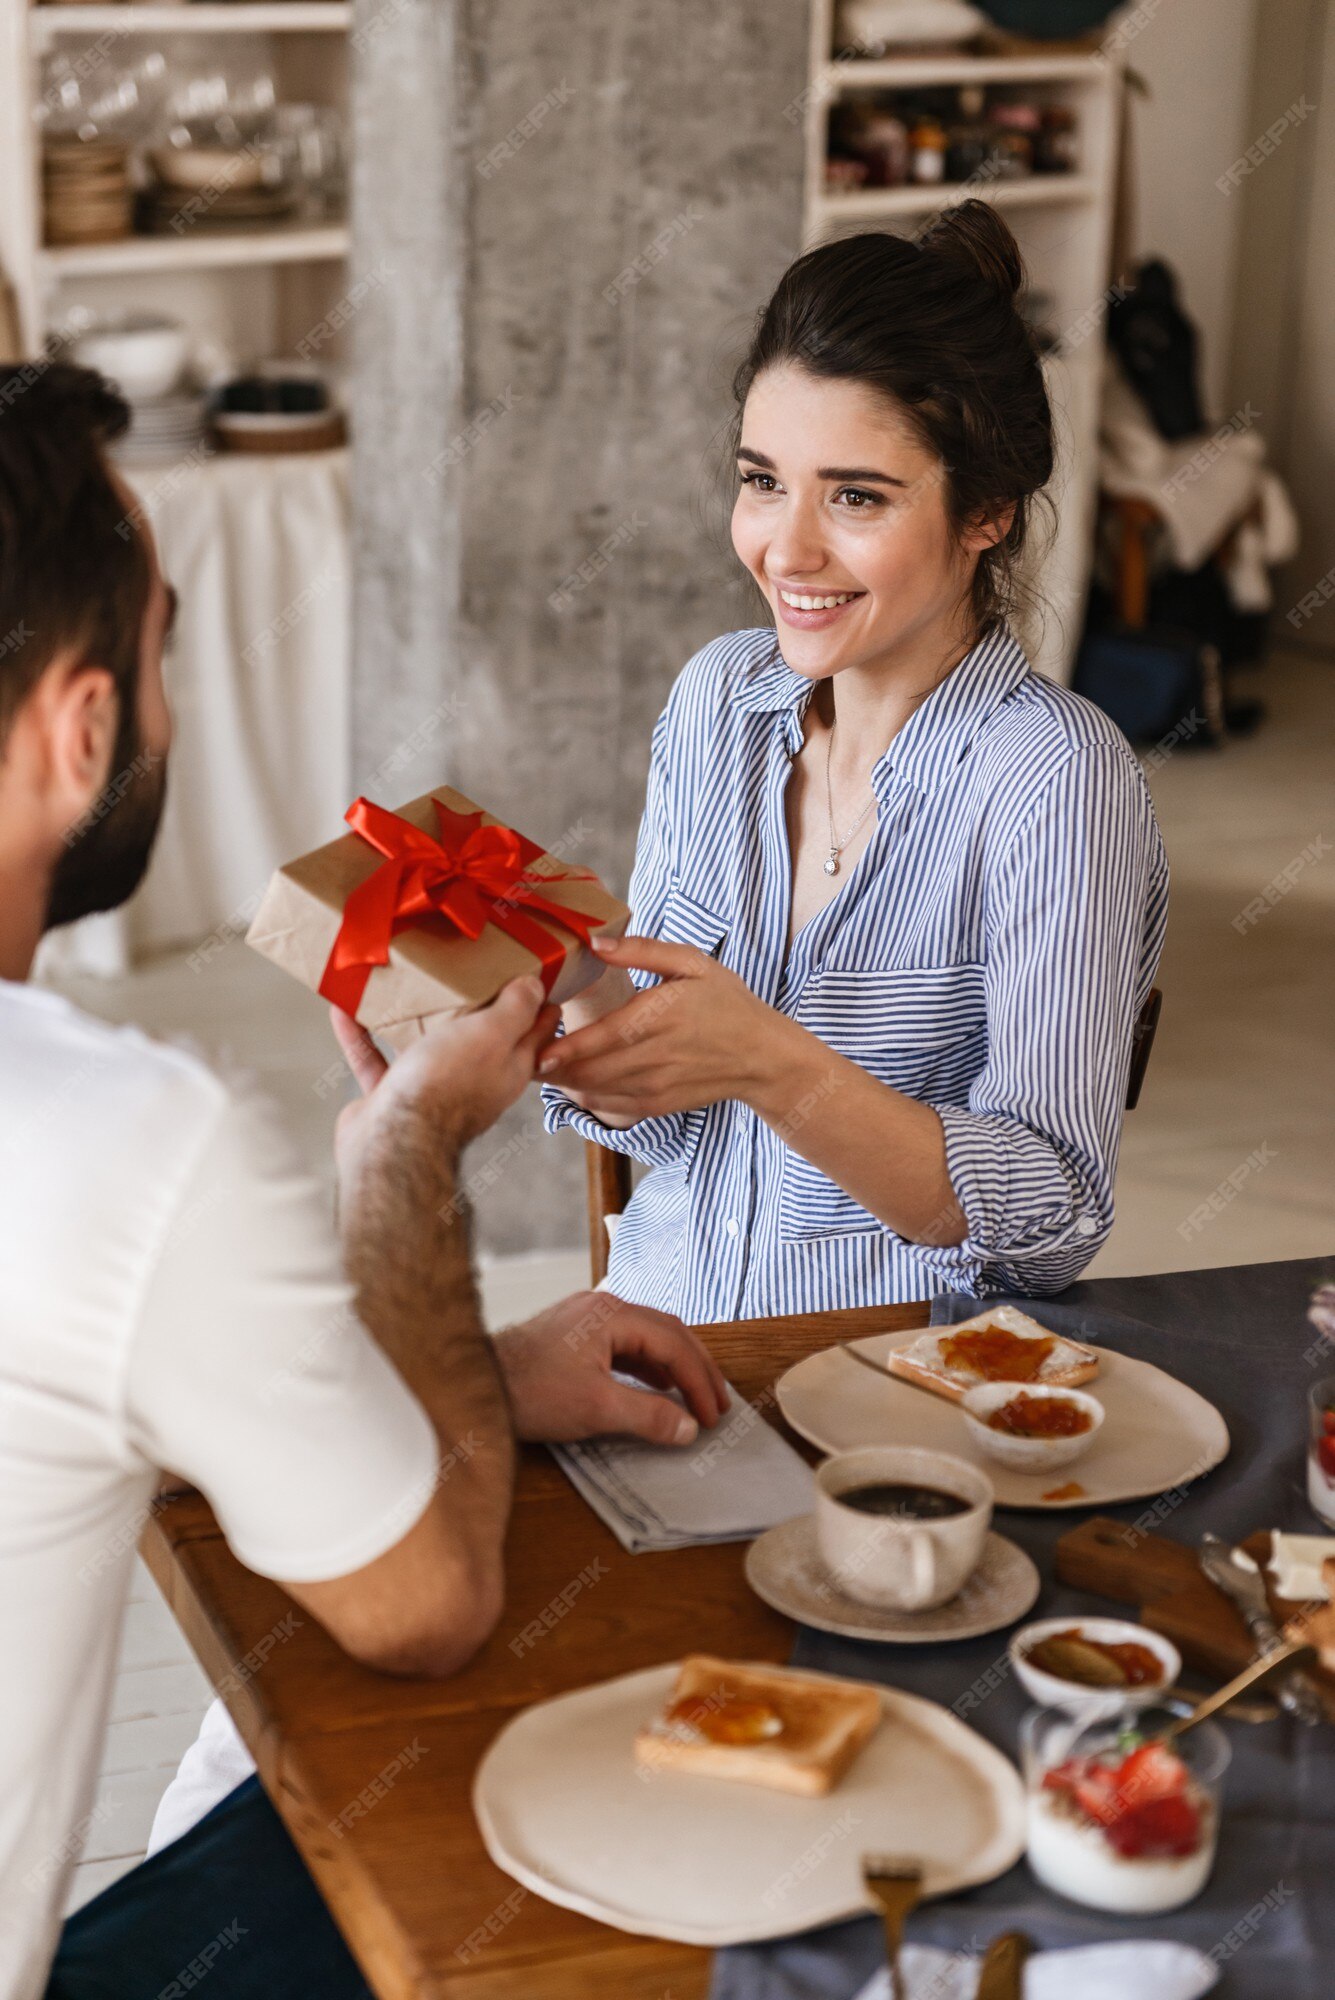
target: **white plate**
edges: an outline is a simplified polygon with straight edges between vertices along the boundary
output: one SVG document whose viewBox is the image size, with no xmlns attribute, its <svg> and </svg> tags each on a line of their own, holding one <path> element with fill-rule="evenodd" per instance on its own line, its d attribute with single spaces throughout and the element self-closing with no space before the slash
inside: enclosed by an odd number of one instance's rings
<svg viewBox="0 0 1335 2000">
<path fill-rule="evenodd" d="M 667 1769 L 641 1777 L 632 1757 L 634 1736 L 666 1699 L 679 1669 L 673 1662 L 569 1693 L 528 1708 L 503 1729 L 481 1762 L 472 1801 L 486 1850 L 497 1865 L 536 1894 L 622 1930 L 709 1947 L 787 1935 L 866 1912 L 871 1906 L 861 1879 L 861 1855 L 876 1850 L 915 1855 L 923 1860 L 926 1893 L 939 1896 L 992 1879 L 1017 1861 L 1025 1844 L 1024 1792 L 1018 1773 L 1000 1753 L 944 1708 L 899 1691 L 881 1688 L 886 1718 L 838 1787 L 823 1799 L 800 1798 L 749 1785 Z"/>
<path fill-rule="evenodd" d="M 972 1440 L 961 1409 L 945 1399 L 889 1378 L 880 1381 L 834 1346 L 805 1358 L 781 1377 L 775 1391 L 784 1420 L 822 1451 L 832 1453 L 876 1445 L 910 1444 L 953 1453 L 979 1467 L 991 1478 L 998 1506 L 1045 1509 L 1105 1506 L 1159 1494 L 1192 1481 L 1225 1459 L 1231 1441 L 1219 1411 L 1193 1390 L 1150 1364 L 1101 1348 L 1099 1374 L 1082 1386 L 1104 1404 L 1107 1418 L 1090 1448 L 1075 1464 L 1040 1474 L 1019 1473 L 988 1459 Z M 850 1344 L 882 1365 L 888 1353 L 911 1345 L 925 1329 L 862 1338 Z M 1073 1480 L 1084 1490 L 1071 1499 L 1045 1501 L 1042 1495 Z"/>
<path fill-rule="evenodd" d="M 952 1641 L 982 1635 L 1011 1625 L 1031 1608 L 1040 1591 L 1040 1574 L 1029 1556 L 1008 1538 L 989 1532 L 978 1566 L 957 1596 L 936 1608 L 914 1612 L 876 1608 L 843 1593 L 820 1561 L 814 1514 L 793 1519 L 765 1532 L 749 1547 L 744 1565 L 747 1581 L 758 1596 L 785 1615 L 807 1625 L 851 1638 L 906 1644 Z"/>
</svg>

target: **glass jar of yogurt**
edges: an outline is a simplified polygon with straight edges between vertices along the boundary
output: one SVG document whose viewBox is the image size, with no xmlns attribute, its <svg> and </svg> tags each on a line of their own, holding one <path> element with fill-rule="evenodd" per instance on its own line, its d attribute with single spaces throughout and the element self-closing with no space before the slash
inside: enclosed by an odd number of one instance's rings
<svg viewBox="0 0 1335 2000">
<path fill-rule="evenodd" d="M 1150 1914 L 1179 1908 L 1197 1895 L 1210 1877 L 1217 1845 L 1221 1782 L 1231 1750 L 1224 1732 L 1213 1722 L 1202 1723 L 1168 1745 L 1156 1739 L 1171 1718 L 1165 1709 L 1129 1710 L 1112 1719 L 1084 1722 L 1062 1711 L 1038 1708 L 1027 1715 L 1020 1730 L 1026 1793 L 1028 1861 L 1035 1875 L 1047 1888 L 1088 1907 L 1124 1914 Z"/>
</svg>

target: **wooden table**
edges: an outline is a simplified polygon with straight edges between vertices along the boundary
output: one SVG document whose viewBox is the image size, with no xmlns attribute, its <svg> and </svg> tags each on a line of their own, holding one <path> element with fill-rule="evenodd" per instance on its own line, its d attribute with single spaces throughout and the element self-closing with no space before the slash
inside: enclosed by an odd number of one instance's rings
<svg viewBox="0 0 1335 2000">
<path fill-rule="evenodd" d="M 790 1652 L 794 1627 L 755 1598 L 742 1577 L 745 1544 L 712 1545 L 650 1555 L 628 1555 L 574 1491 L 544 1449 L 524 1449 L 507 1549 L 507 1604 L 498 1632 L 465 1670 L 446 1682 L 398 1680 L 355 1665 L 276 1585 L 251 1574 L 230 1553 L 207 1503 L 192 1493 L 168 1501 L 146 1532 L 142 1552 L 207 1673 L 222 1694 L 273 1800 L 380 2000 L 565 2000 L 594 1993 L 634 2000 L 689 2000 L 707 1991 L 709 1952 L 620 1933 L 532 1895 L 489 1861 L 474 1824 L 469 1798 L 476 1766 L 506 1720 L 519 1709 L 558 1692 L 702 1650 L 782 1662 Z M 794 1361 L 837 1340 L 926 1323 L 926 1306 L 906 1305 L 759 1320 L 700 1329 L 733 1384 L 777 1424 L 771 1385 Z M 584 1577 L 565 1611 L 558 1594 Z"/>
</svg>

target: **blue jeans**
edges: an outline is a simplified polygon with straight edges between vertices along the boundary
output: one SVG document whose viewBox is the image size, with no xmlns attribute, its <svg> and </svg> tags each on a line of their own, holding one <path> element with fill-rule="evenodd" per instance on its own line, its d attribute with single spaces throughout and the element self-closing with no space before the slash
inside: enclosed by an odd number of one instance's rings
<svg viewBox="0 0 1335 2000">
<path fill-rule="evenodd" d="M 204 1979 L 207 2000 L 370 2000 L 374 2000 L 297 1850 L 256 1777 L 246 1780 L 187 1833 L 140 1865 L 73 1915 L 63 1928 L 45 2000 L 184 2000 Z"/>
</svg>

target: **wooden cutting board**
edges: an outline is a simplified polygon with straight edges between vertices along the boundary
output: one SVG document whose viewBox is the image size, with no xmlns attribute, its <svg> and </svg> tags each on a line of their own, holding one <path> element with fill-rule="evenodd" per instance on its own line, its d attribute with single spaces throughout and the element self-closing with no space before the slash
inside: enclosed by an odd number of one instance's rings
<svg viewBox="0 0 1335 2000">
<path fill-rule="evenodd" d="M 1062 1537 L 1056 1546 L 1055 1573 L 1060 1583 L 1134 1607 L 1142 1623 L 1169 1639 L 1180 1651 L 1185 1665 L 1221 1680 L 1229 1679 L 1253 1661 L 1258 1650 L 1239 1609 L 1200 1570 L 1195 1549 L 1170 1538 L 1129 1527 L 1105 1516 L 1092 1516 Z M 1263 1529 L 1241 1543 L 1262 1569 L 1273 1615 L 1280 1626 L 1301 1608 L 1276 1597 L 1266 1568 L 1271 1550 L 1271 1531 Z M 1335 1721 L 1335 1676 L 1315 1670 L 1330 1720 Z"/>
</svg>

